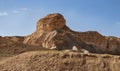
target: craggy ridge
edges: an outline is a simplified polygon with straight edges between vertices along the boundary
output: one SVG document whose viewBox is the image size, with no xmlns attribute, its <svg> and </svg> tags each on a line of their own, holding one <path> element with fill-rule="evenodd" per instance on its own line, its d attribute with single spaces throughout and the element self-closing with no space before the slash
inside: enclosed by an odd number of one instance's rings
<svg viewBox="0 0 120 71">
<path fill-rule="evenodd" d="M 49 14 L 43 18 L 41 19 L 37 22 L 37 27 L 35 32 L 34 32 L 30 35 L 25 37 L 24 41 L 23 42 L 23 43 L 28 44 L 34 45 L 36 46 L 40 46 L 44 48 L 53 49 L 63 50 L 66 49 L 73 49 L 74 46 L 78 51 L 81 51 L 81 49 L 84 49 L 90 52 L 95 53 L 103 53 L 116 54 L 120 54 L 120 38 L 112 37 L 108 37 L 104 36 L 99 33 L 95 31 L 81 32 L 77 32 L 73 31 L 66 26 L 66 21 L 62 15 L 58 13 L 53 13 L 55 14 Z"/>
</svg>

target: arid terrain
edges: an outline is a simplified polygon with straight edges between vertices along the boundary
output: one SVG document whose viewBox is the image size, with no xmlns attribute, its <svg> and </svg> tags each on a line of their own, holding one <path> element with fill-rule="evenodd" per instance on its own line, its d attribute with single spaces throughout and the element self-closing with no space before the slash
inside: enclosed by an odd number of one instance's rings
<svg viewBox="0 0 120 71">
<path fill-rule="evenodd" d="M 96 31 L 78 32 L 72 30 L 67 26 L 66 25 L 66 21 L 64 17 L 60 14 L 59 13 L 55 13 L 53 14 L 49 14 L 39 20 L 38 20 L 37 24 L 36 31 L 29 35 L 25 36 L 8 36 L 4 37 L 0 36 L 0 71 L 120 71 L 120 38 L 112 36 L 106 36 L 102 35 Z"/>
</svg>

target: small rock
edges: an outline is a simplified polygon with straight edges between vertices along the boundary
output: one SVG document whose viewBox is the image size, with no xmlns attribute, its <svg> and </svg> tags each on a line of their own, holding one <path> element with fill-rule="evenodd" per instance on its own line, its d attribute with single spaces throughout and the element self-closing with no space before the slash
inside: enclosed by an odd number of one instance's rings
<svg viewBox="0 0 120 71">
<path fill-rule="evenodd" d="M 55 46 L 53 47 L 49 48 L 53 50 L 57 49 L 57 47 Z"/>
<path fill-rule="evenodd" d="M 90 52 L 84 49 L 81 49 L 81 52 L 85 53 L 83 54 L 88 54 Z"/>
<path fill-rule="evenodd" d="M 74 51 L 79 51 L 77 47 L 75 46 L 73 46 L 72 49 Z"/>
</svg>

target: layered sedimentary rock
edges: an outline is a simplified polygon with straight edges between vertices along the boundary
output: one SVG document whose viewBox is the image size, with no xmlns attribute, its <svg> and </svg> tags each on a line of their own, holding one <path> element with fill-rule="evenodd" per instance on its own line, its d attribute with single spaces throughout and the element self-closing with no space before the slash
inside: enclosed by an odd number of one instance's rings
<svg viewBox="0 0 120 71">
<path fill-rule="evenodd" d="M 80 40 L 82 40 L 88 44 L 90 44 L 94 45 L 99 48 L 101 49 L 99 50 L 103 53 L 109 53 L 116 54 L 120 54 L 120 38 L 114 37 L 110 37 L 104 36 L 99 33 L 95 31 L 90 31 L 86 32 L 74 32 L 77 37 L 78 35 L 78 37 L 82 39 Z"/>
<path fill-rule="evenodd" d="M 23 42 L 23 43 L 28 44 L 34 45 L 36 46 L 40 46 L 45 48 L 54 49 L 73 49 L 78 50 L 85 49 L 91 52 L 100 53 L 107 53 L 116 54 L 120 54 L 120 39 L 118 38 L 112 37 L 108 37 L 104 36 L 99 33 L 95 31 L 81 32 L 75 32 L 70 29 L 66 26 L 66 21 L 62 15 L 58 13 L 54 13 L 56 14 L 50 14 L 39 20 L 37 23 L 36 31 L 30 35 L 25 37 L 24 41 Z"/>
<path fill-rule="evenodd" d="M 80 39 L 79 39 L 71 33 L 71 30 L 66 26 L 66 22 L 64 18 L 61 14 L 55 13 L 57 14 L 50 14 L 45 17 L 41 19 L 37 22 L 37 27 L 36 31 L 32 34 L 26 37 L 24 41 L 24 43 L 30 44 L 38 46 L 41 46 L 45 48 L 54 49 L 72 49 L 73 46 L 76 46 L 77 48 L 78 49 L 87 47 L 87 45 Z"/>
<path fill-rule="evenodd" d="M 106 37 L 107 43 L 107 47 L 106 48 L 108 49 L 108 53 L 116 54 L 120 54 L 120 38 L 114 37 Z"/>
<path fill-rule="evenodd" d="M 6 37 L 2 37 L 2 38 L 10 40 L 21 43 L 24 41 L 24 36 L 4 36 Z"/>
</svg>

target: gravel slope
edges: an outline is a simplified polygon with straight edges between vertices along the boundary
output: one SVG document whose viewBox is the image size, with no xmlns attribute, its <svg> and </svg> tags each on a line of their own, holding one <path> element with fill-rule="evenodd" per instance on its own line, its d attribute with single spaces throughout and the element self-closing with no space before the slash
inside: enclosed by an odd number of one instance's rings
<svg viewBox="0 0 120 71">
<path fill-rule="evenodd" d="M 50 51 L 44 50 L 46 51 L 42 50 L 44 51 L 32 51 L 23 53 L 13 57 L 7 59 L 1 62 L 0 63 L 0 71 L 119 71 L 120 69 L 120 56 L 116 56 L 105 54 L 99 55 L 101 54 L 84 54 L 76 52 L 66 51 L 53 51 L 55 50 Z"/>
</svg>

